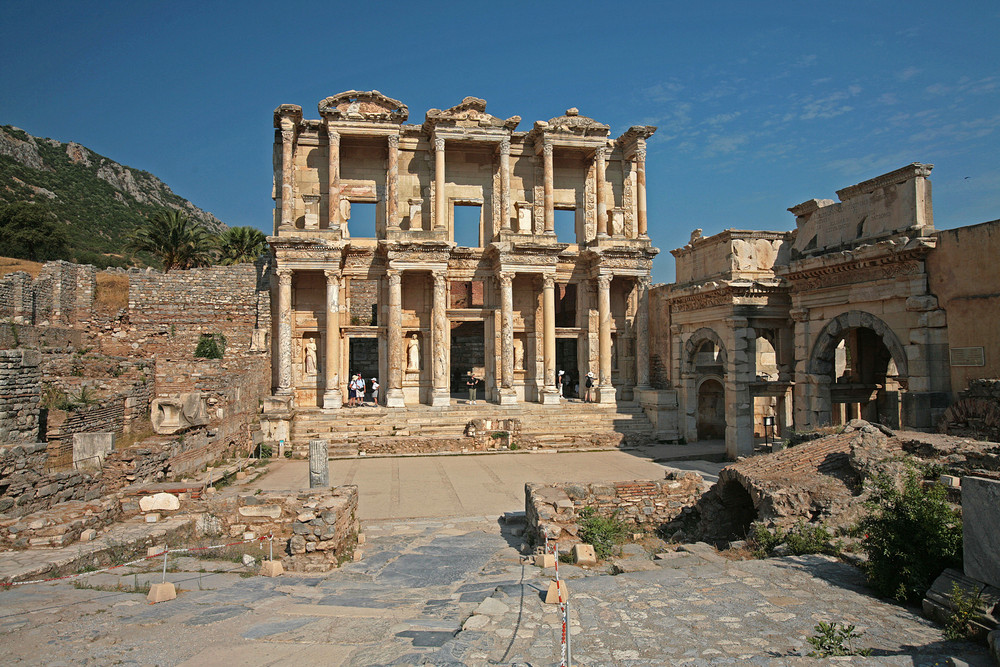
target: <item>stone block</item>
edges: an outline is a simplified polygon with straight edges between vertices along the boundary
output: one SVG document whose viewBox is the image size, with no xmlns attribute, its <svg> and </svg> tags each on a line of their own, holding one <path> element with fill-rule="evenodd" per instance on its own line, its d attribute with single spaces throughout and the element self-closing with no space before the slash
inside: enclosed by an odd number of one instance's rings
<svg viewBox="0 0 1000 667">
<path fill-rule="evenodd" d="M 317 440 L 309 441 L 309 482 L 310 488 L 324 488 L 329 487 L 329 446 L 326 440 Z"/>
<path fill-rule="evenodd" d="M 80 470 L 99 471 L 107 454 L 114 449 L 115 433 L 74 433 L 72 437 L 73 461 L 76 468 Z"/>
<path fill-rule="evenodd" d="M 1000 531 L 997 531 L 997 518 L 1000 514 L 1000 481 L 977 477 L 963 477 L 961 483 L 962 490 L 964 569 L 965 575 L 996 588 L 1000 588 Z"/>
<path fill-rule="evenodd" d="M 237 481 L 241 481 L 246 479 L 248 474 L 244 471 L 241 470 L 236 473 L 235 477 Z"/>
<path fill-rule="evenodd" d="M 241 516 L 248 517 L 264 517 L 274 519 L 280 518 L 282 511 L 281 505 L 271 504 L 273 505 L 243 506 L 238 508 L 238 512 Z"/>
<path fill-rule="evenodd" d="M 155 523 L 159 521 L 160 517 L 159 513 L 149 513 L 145 515 L 145 523 Z"/>
<path fill-rule="evenodd" d="M 936 296 L 930 295 L 925 295 L 921 296 L 911 296 L 906 299 L 906 309 L 909 311 L 915 311 L 917 312 L 934 310 L 938 308 L 938 301 Z"/>
<path fill-rule="evenodd" d="M 260 576 L 269 577 L 276 577 L 284 573 L 282 562 L 280 561 L 265 560 L 261 563 Z"/>
<path fill-rule="evenodd" d="M 176 598 L 176 590 L 174 584 L 169 582 L 165 582 L 151 585 L 149 593 L 147 595 L 147 601 L 152 604 L 172 600 Z"/>
<path fill-rule="evenodd" d="M 91 528 L 82 531 L 80 535 L 80 541 L 91 541 L 96 538 L 97 533 L 95 529 Z"/>
<path fill-rule="evenodd" d="M 588 544 L 576 544 L 573 548 L 573 558 L 575 564 L 582 566 L 596 565 L 597 559 L 595 551 L 593 546 Z"/>
<path fill-rule="evenodd" d="M 154 546 L 147 547 L 147 557 L 151 557 L 155 556 L 160 555 L 166 550 L 166 547 L 162 545 L 158 545 Z"/>
<path fill-rule="evenodd" d="M 142 512 L 159 511 L 177 511 L 180 507 L 180 502 L 176 495 L 168 493 L 156 493 L 156 494 L 145 496 L 139 499 L 139 507 Z"/>
<path fill-rule="evenodd" d="M 534 566 L 544 568 L 554 567 L 556 563 L 556 557 L 552 554 L 536 554 L 534 557 Z"/>
<path fill-rule="evenodd" d="M 561 595 L 562 602 L 568 600 L 568 589 L 564 580 L 554 581 L 551 581 L 546 594 L 545 600 L 545 604 L 559 604 Z"/>
</svg>

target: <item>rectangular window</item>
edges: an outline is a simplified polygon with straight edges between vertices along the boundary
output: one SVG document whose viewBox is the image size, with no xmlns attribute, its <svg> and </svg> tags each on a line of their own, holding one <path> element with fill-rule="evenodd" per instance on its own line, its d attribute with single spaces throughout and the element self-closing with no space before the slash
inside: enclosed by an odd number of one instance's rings
<svg viewBox="0 0 1000 667">
<path fill-rule="evenodd" d="M 556 209 L 554 212 L 554 229 L 558 242 L 563 243 L 577 243 L 576 220 L 576 209 Z"/>
<path fill-rule="evenodd" d="M 377 205 L 373 202 L 350 202 L 350 218 L 348 222 L 348 229 L 349 233 L 352 238 L 376 238 L 376 226 L 375 222 Z"/>
<path fill-rule="evenodd" d="M 480 235 L 482 220 L 482 204 L 469 204 L 455 203 L 453 212 L 454 228 L 454 241 L 458 246 L 474 248 L 481 247 Z"/>
</svg>

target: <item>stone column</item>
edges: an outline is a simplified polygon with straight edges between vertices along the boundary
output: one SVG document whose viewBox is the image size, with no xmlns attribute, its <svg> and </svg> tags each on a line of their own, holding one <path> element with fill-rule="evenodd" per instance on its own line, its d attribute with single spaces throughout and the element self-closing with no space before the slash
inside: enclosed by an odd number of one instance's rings
<svg viewBox="0 0 1000 667">
<path fill-rule="evenodd" d="M 340 321 L 339 297 L 340 277 L 336 270 L 325 270 L 326 282 L 326 321 L 325 344 L 324 376 L 325 392 L 323 398 L 323 406 L 327 409 L 337 409 L 343 406 L 343 401 L 340 386 Z"/>
<path fill-rule="evenodd" d="M 282 140 L 282 184 L 281 188 L 282 196 L 281 219 L 280 228 L 289 229 L 293 227 L 294 203 L 293 199 L 294 193 L 293 177 L 294 171 L 294 144 L 295 134 L 294 129 L 283 129 L 281 130 Z"/>
<path fill-rule="evenodd" d="M 599 335 L 599 383 L 597 395 L 598 402 L 605 403 L 615 403 L 615 391 L 611 383 L 611 364 L 612 348 L 610 295 L 611 275 L 599 275 L 597 279 L 598 289 Z"/>
<path fill-rule="evenodd" d="M 638 148 L 635 153 L 635 161 L 637 181 L 637 233 L 640 238 L 647 238 L 647 214 L 646 183 L 645 164 L 646 152 L 645 148 Z"/>
<path fill-rule="evenodd" d="M 606 198 L 606 171 L 605 148 L 601 147 L 595 150 L 595 168 L 597 207 L 597 234 L 599 237 L 608 235 L 608 210 Z"/>
<path fill-rule="evenodd" d="M 514 273 L 510 272 L 501 272 L 497 275 L 500 282 L 501 318 L 501 373 L 500 404 L 516 404 L 516 395 L 513 386 L 514 375 L 513 324 L 513 307 L 512 284 Z"/>
<path fill-rule="evenodd" d="M 545 142 L 543 145 L 543 173 L 544 195 L 544 233 L 549 234 L 554 234 L 554 178 L 553 155 L 553 147 L 551 143 Z"/>
<path fill-rule="evenodd" d="M 390 229 L 397 229 L 399 224 L 398 217 L 398 175 L 399 137 L 396 133 L 388 136 L 388 157 L 386 187 L 386 226 Z"/>
<path fill-rule="evenodd" d="M 292 269 L 278 269 L 279 286 L 278 293 L 278 394 L 285 395 L 291 395 L 291 364 L 292 330 L 291 293 Z"/>
<path fill-rule="evenodd" d="M 450 402 L 450 392 L 448 366 L 448 345 L 449 335 L 447 315 L 447 284 L 445 271 L 433 271 L 432 331 L 431 339 L 432 345 L 432 387 L 431 406 L 448 406 Z"/>
<path fill-rule="evenodd" d="M 558 404 L 560 399 L 555 388 L 555 353 L 556 349 L 555 340 L 555 275 L 547 274 L 542 277 L 543 295 L 543 365 L 544 371 L 543 386 L 540 392 L 540 402 L 544 404 Z"/>
<path fill-rule="evenodd" d="M 511 230 L 511 210 L 510 187 L 510 140 L 506 138 L 501 141 L 499 148 L 500 154 L 500 200 L 501 228 L 507 230 Z"/>
<path fill-rule="evenodd" d="M 649 389 L 649 286 L 651 282 L 649 276 L 643 276 L 637 279 L 637 309 L 635 315 L 636 354 L 636 384 L 638 389 Z"/>
<path fill-rule="evenodd" d="M 438 137 L 434 137 L 435 157 L 435 207 L 434 230 L 447 230 L 447 205 L 445 191 L 445 139 Z"/>
<path fill-rule="evenodd" d="M 327 130 L 329 143 L 328 156 L 328 224 L 330 230 L 340 230 L 342 222 L 340 204 L 340 134 L 334 130 L 328 125 Z"/>
<path fill-rule="evenodd" d="M 725 379 L 725 393 L 726 447 L 727 459 L 733 460 L 741 456 L 749 456 L 753 454 L 753 402 L 748 384 L 754 381 L 753 365 L 751 358 L 750 343 L 756 340 L 756 332 L 748 326 L 747 317 L 731 317 L 726 319 L 727 329 L 726 343 L 728 355 Z"/>
<path fill-rule="evenodd" d="M 389 285 L 389 306 L 387 334 L 389 381 L 389 387 L 386 394 L 386 407 L 400 408 L 405 407 L 402 386 L 402 370 L 405 364 L 403 347 L 401 303 L 402 299 L 401 278 L 401 271 L 390 269 L 387 273 Z"/>
<path fill-rule="evenodd" d="M 330 486 L 329 475 L 329 446 L 327 441 L 319 439 L 309 440 L 309 484 L 310 488 L 326 488 Z"/>
</svg>

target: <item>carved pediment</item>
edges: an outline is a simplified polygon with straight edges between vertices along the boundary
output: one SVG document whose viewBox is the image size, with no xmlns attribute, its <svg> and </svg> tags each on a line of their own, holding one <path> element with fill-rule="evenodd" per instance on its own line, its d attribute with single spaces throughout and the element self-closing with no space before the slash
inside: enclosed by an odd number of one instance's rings
<svg viewBox="0 0 1000 667">
<path fill-rule="evenodd" d="M 428 132 L 438 125 L 449 127 L 476 128 L 502 128 L 513 131 L 521 121 L 520 116 L 514 116 L 505 120 L 494 116 L 486 112 L 486 100 L 470 96 L 463 99 L 461 103 L 446 110 L 431 109 L 427 112 L 423 129 Z"/>
<path fill-rule="evenodd" d="M 356 91 L 352 90 L 328 97 L 318 103 L 319 113 L 325 118 L 336 121 L 355 121 L 403 123 L 408 117 L 408 107 L 400 101 L 387 97 L 376 90 L 368 91 Z"/>
<path fill-rule="evenodd" d="M 610 133 L 610 126 L 601 123 L 591 118 L 580 115 L 577 108 L 569 108 L 564 115 L 551 119 L 546 122 L 542 121 L 536 122 L 535 128 L 550 133 L 560 133 L 584 136 L 607 137 Z"/>
</svg>

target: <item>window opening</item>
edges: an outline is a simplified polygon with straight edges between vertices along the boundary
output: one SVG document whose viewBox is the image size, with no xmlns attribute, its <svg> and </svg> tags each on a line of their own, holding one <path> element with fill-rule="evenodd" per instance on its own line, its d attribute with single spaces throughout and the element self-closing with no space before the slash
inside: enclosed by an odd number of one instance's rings
<svg viewBox="0 0 1000 667">
<path fill-rule="evenodd" d="M 350 218 L 348 222 L 348 230 L 352 238 L 376 238 L 376 203 L 372 202 L 351 202 L 350 207 Z"/>
<path fill-rule="evenodd" d="M 458 246 L 474 248 L 481 248 L 480 235 L 482 216 L 482 205 L 474 204 L 465 204 L 455 203 L 454 208 L 454 241 Z"/>
<path fill-rule="evenodd" d="M 554 212 L 554 229 L 558 242 L 565 243 L 577 243 L 576 220 L 576 209 L 556 209 Z"/>
</svg>

